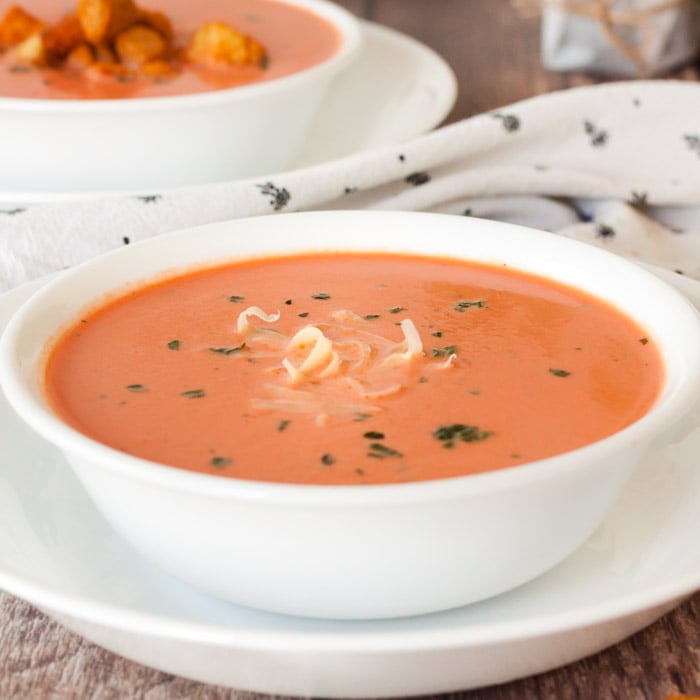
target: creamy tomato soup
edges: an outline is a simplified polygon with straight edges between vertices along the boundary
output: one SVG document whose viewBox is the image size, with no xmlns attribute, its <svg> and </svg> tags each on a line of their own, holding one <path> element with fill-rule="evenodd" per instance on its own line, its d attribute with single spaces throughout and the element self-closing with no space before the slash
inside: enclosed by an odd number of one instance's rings
<svg viewBox="0 0 700 700">
<path fill-rule="evenodd" d="M 610 306 L 581 292 L 509 269 L 444 259 L 375 254 L 333 254 L 258 260 L 198 271 L 132 291 L 86 314 L 57 341 L 48 359 L 44 389 L 56 413 L 81 432 L 119 450 L 157 462 L 199 472 L 253 480 L 315 484 L 373 484 L 437 479 L 500 469 L 564 452 L 610 435 L 642 416 L 656 399 L 663 374 L 659 353 L 640 328 Z"/>
<path fill-rule="evenodd" d="M 252 36 L 264 46 L 267 52 L 265 67 L 254 65 L 230 66 L 226 65 L 206 66 L 182 62 L 174 76 L 163 79 L 140 76 L 117 79 L 112 76 L 96 79 L 84 71 L 65 68 L 36 68 L 17 65 L 10 52 L 0 53 L 0 96 L 51 99 L 107 99 L 164 96 L 204 92 L 271 80 L 298 72 L 323 62 L 338 51 L 341 40 L 339 32 L 326 20 L 304 9 L 272 0 L 144 0 L 140 4 L 146 9 L 165 13 L 172 23 L 175 45 L 187 46 L 197 28 L 205 21 L 225 22 L 244 34 Z M 27 0 L 21 5 L 47 24 L 52 24 L 74 9 L 74 1 Z M 0 17 L 15 2 L 0 1 Z"/>
</svg>

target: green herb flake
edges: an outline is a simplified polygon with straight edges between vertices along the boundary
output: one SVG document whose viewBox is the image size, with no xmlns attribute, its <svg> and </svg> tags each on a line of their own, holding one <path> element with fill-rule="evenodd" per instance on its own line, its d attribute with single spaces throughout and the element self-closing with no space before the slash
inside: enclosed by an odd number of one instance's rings
<svg viewBox="0 0 700 700">
<path fill-rule="evenodd" d="M 397 314 L 402 312 L 407 311 L 406 307 L 396 306 L 388 309 L 389 313 L 393 314 Z"/>
<path fill-rule="evenodd" d="M 472 307 L 481 308 L 485 308 L 485 302 L 482 298 L 477 300 L 461 300 L 452 308 L 459 312 L 463 312 Z"/>
<path fill-rule="evenodd" d="M 562 378 L 570 376 L 571 372 L 562 369 L 550 368 L 549 371 L 551 374 L 557 377 L 562 377 Z"/>
<path fill-rule="evenodd" d="M 428 377 L 422 376 L 418 379 L 419 383 L 428 383 L 429 381 Z"/>
<path fill-rule="evenodd" d="M 457 353 L 457 345 L 449 345 L 442 348 L 432 348 L 432 357 L 448 357 L 452 355 Z"/>
<path fill-rule="evenodd" d="M 131 392 L 138 393 L 148 392 L 149 391 L 147 387 L 141 384 L 131 384 L 126 386 L 126 389 Z"/>
<path fill-rule="evenodd" d="M 644 338 L 640 338 L 639 342 L 643 345 L 645 345 L 649 343 L 649 341 L 647 337 L 642 337 Z"/>
<path fill-rule="evenodd" d="M 285 305 L 292 305 L 292 299 L 288 299 L 284 301 Z"/>
<path fill-rule="evenodd" d="M 298 317 L 303 318 L 305 318 L 309 316 L 309 312 L 303 312 L 298 314 Z"/>
<path fill-rule="evenodd" d="M 435 331 L 437 332 L 432 333 L 433 336 L 437 338 L 441 338 L 443 335 L 444 334 L 440 331 Z"/>
<path fill-rule="evenodd" d="M 373 440 L 382 440 L 386 437 L 383 433 L 376 431 L 369 431 L 364 433 L 363 437 Z"/>
<path fill-rule="evenodd" d="M 491 431 L 481 430 L 478 426 L 466 424 L 456 423 L 447 425 L 441 426 L 431 434 L 434 438 L 443 443 L 444 448 L 451 449 L 455 446 L 456 442 L 474 442 L 481 441 L 488 438 L 492 435 Z"/>
<path fill-rule="evenodd" d="M 291 421 L 292 420 L 282 420 L 278 423 L 277 427 L 277 431 L 281 432 L 285 431 L 288 426 L 290 425 Z"/>
<path fill-rule="evenodd" d="M 356 474 L 360 476 L 364 476 L 365 475 L 365 471 L 364 470 L 360 468 L 356 468 L 355 471 Z"/>
<path fill-rule="evenodd" d="M 245 301 L 245 297 L 243 296 L 237 295 L 233 295 L 228 298 L 228 302 L 239 303 Z"/>
<path fill-rule="evenodd" d="M 366 413 L 356 413 L 354 419 L 352 419 L 356 422 L 361 422 L 366 420 L 372 417 L 372 414 Z"/>
<path fill-rule="evenodd" d="M 167 346 L 169 350 L 178 351 L 180 348 L 180 340 L 175 339 L 177 340 L 172 340 L 167 343 Z"/>
<path fill-rule="evenodd" d="M 210 463 L 212 467 L 219 468 L 224 468 L 232 463 L 232 461 L 230 458 L 221 456 L 216 456 L 211 458 Z"/>
<path fill-rule="evenodd" d="M 239 353 L 246 348 L 245 343 L 238 346 L 209 347 L 208 350 L 213 353 L 220 354 L 226 356 L 228 356 Z"/>
<path fill-rule="evenodd" d="M 195 389 L 193 390 L 188 390 L 180 393 L 182 397 L 190 399 L 197 398 L 205 397 L 207 395 L 203 389 Z"/>
<path fill-rule="evenodd" d="M 375 458 L 383 459 L 389 457 L 403 457 L 402 453 L 381 443 L 374 442 L 369 445 L 369 451 L 368 456 Z"/>
<path fill-rule="evenodd" d="M 364 316 L 365 321 L 366 320 L 374 320 L 380 318 L 380 315 L 378 314 L 368 314 Z"/>
<path fill-rule="evenodd" d="M 325 466 L 329 466 L 333 465 L 336 461 L 336 460 L 330 453 L 326 453 L 322 455 L 321 459 L 321 463 Z"/>
<path fill-rule="evenodd" d="M 331 295 L 327 293 L 316 293 L 311 295 L 313 299 L 318 300 L 327 300 L 331 299 Z"/>
</svg>

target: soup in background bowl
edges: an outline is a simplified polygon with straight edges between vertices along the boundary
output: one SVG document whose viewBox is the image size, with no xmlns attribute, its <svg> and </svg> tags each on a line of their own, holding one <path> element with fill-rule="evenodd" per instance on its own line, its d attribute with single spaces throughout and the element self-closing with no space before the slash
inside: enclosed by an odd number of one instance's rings
<svg viewBox="0 0 700 700">
<path fill-rule="evenodd" d="M 237 3 L 208 0 L 196 3 L 155 0 L 135 5 L 144 15 L 120 34 L 97 44 L 80 43 L 92 63 L 86 66 L 67 58 L 38 60 L 38 65 L 17 59 L 17 46 L 3 49 L 0 31 L 0 140 L 5 166 L 0 177 L 0 189 L 11 191 L 83 192 L 113 190 L 130 191 L 206 183 L 281 171 L 293 160 L 331 83 L 358 56 L 362 45 L 361 27 L 353 15 L 328 0 L 243 0 Z M 51 29 L 63 16 L 54 3 L 29 1 L 21 6 Z M 171 41 L 173 47 L 144 64 L 139 53 L 143 32 Z M 236 39 L 256 42 L 250 61 L 233 65 L 217 58 L 228 45 L 233 56 Z M 137 37 L 120 51 L 120 39 L 132 33 Z M 120 6 L 131 1 L 95 0 Z M 0 17 L 9 6 L 0 3 Z"/>
<path fill-rule="evenodd" d="M 700 330 L 697 313 L 687 300 L 649 273 L 600 249 L 521 227 L 453 216 L 386 212 L 322 212 L 239 220 L 162 236 L 114 252 L 65 273 L 31 298 L 10 323 L 0 345 L 0 375 L 8 400 L 26 422 L 61 449 L 108 522 L 140 553 L 184 581 L 233 602 L 287 614 L 343 618 L 375 618 L 422 614 L 466 604 L 506 591 L 546 571 L 577 548 L 596 529 L 647 446 L 693 405 L 700 386 Z"/>
</svg>

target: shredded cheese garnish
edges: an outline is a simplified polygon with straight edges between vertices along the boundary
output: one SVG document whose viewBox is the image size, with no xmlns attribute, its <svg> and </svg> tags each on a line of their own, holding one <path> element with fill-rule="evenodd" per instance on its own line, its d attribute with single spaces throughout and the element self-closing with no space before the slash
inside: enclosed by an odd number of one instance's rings
<svg viewBox="0 0 700 700">
<path fill-rule="evenodd" d="M 403 319 L 399 325 L 404 338 L 397 341 L 377 333 L 373 324 L 350 310 L 342 309 L 333 311 L 326 322 L 305 325 L 290 338 L 271 328 L 251 324 L 248 319 L 255 318 L 269 324 L 277 322 L 281 316 L 280 312 L 268 314 L 259 307 L 251 305 L 239 315 L 236 326 L 237 332 L 245 337 L 246 356 L 251 359 L 278 357 L 279 365 L 264 370 L 276 381 L 263 384 L 261 388 L 264 396 L 254 398 L 251 403 L 255 409 L 311 414 L 315 416 L 317 425 L 322 426 L 331 416 L 344 414 L 373 413 L 380 410 L 382 401 L 403 391 L 411 380 L 411 364 L 419 358 L 428 364 L 422 369 L 446 369 L 453 366 L 456 360 L 456 353 L 441 362 L 426 360 L 420 333 L 411 319 Z"/>
<path fill-rule="evenodd" d="M 250 316 L 255 317 L 267 323 L 273 323 L 280 319 L 281 314 L 279 311 L 272 314 L 266 314 L 260 307 L 252 306 L 247 308 L 239 314 L 237 321 L 237 325 L 236 329 L 239 334 L 244 335 L 258 329 L 247 321 Z"/>
</svg>

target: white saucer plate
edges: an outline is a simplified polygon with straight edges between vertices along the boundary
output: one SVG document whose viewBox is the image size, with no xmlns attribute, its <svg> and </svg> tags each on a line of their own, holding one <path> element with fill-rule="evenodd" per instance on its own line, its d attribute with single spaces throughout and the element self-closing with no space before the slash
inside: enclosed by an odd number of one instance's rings
<svg viewBox="0 0 700 700">
<path fill-rule="evenodd" d="M 362 21 L 365 45 L 361 56 L 335 83 L 324 101 L 311 129 L 309 136 L 289 170 L 295 170 L 330 161 L 360 152 L 401 142 L 429 131 L 441 123 L 454 105 L 457 92 L 457 82 L 453 71 L 445 61 L 430 48 L 410 37 L 387 27 Z M 0 190 L 0 206 L 9 206 L 54 201 L 67 201 L 104 196 L 139 195 L 137 191 L 81 192 Z M 160 193 L 169 191 L 161 188 Z"/>
<path fill-rule="evenodd" d="M 521 588 L 488 601 L 449 612 L 399 620 L 363 622 L 336 622 L 278 616 L 226 604 L 177 582 L 138 558 L 106 525 L 58 452 L 24 427 L 0 395 L 0 588 L 32 603 L 79 634 L 120 655 L 164 671 L 197 680 L 260 692 L 290 695 L 336 697 L 384 697 L 449 692 L 503 682 L 563 665 L 613 644 L 652 622 L 700 587 L 700 469 L 700 411 L 693 412 L 649 452 L 601 528 L 579 551 L 552 571 Z M 39 280 L 0 296 L 0 329 L 23 300 L 41 284 Z M 654 270 L 688 295 L 700 308 L 700 283 Z M 216 531 L 211 537 L 238 536 Z M 396 587 L 410 585 L 410 581 L 396 581 Z"/>
</svg>

